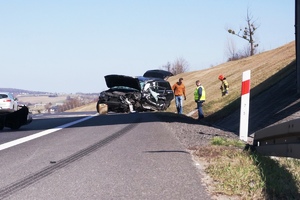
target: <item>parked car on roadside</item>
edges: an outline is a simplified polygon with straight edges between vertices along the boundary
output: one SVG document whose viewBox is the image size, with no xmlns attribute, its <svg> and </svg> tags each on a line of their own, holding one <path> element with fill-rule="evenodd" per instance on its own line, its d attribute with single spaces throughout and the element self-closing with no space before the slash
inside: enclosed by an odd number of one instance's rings
<svg viewBox="0 0 300 200">
<path fill-rule="evenodd" d="M 174 97 L 174 94 L 171 87 L 169 82 L 166 79 L 170 76 L 174 75 L 170 72 L 162 70 L 149 70 L 142 76 L 130 76 L 111 74 L 113 75 L 107 75 L 103 78 L 105 78 L 106 84 L 109 89 L 101 92 L 96 107 L 98 114 L 99 112 L 99 104 L 107 104 L 107 111 L 117 112 L 124 113 L 132 112 L 153 111 L 161 111 L 166 110 L 169 106 Z"/>
<path fill-rule="evenodd" d="M 0 92 L 0 112 L 3 113 L 3 112 L 8 113 L 13 112 L 18 110 L 18 99 L 14 97 L 12 93 L 6 92 Z"/>
</svg>

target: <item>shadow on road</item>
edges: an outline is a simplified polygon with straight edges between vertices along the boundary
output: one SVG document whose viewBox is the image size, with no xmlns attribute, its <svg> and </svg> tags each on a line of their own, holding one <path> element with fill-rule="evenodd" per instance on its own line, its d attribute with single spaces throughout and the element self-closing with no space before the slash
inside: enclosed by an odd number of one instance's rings
<svg viewBox="0 0 300 200">
<path fill-rule="evenodd" d="M 60 116 L 59 113 L 56 115 L 51 115 L 51 117 L 43 118 L 37 118 L 32 121 L 32 123 L 21 127 L 19 130 L 12 130 L 6 127 L 0 132 L 0 134 L 6 132 L 13 132 L 36 131 L 40 130 L 42 131 L 48 129 L 57 128 L 61 126 L 87 117 L 88 118 L 92 118 L 81 122 L 65 128 L 83 127 L 94 126 L 103 126 L 123 124 L 141 123 L 156 122 L 169 122 L 167 123 L 178 122 L 192 124 L 199 124 L 199 121 L 184 115 L 179 115 L 174 113 L 160 112 L 152 112 L 132 113 L 126 114 L 128 113 L 111 113 L 104 115 L 99 115 L 95 112 L 85 116 L 73 116 L 72 113 L 63 117 Z"/>
<path fill-rule="evenodd" d="M 188 154 L 190 153 L 186 151 L 172 150 L 160 150 L 156 151 L 145 151 L 142 153 L 183 153 Z"/>
</svg>

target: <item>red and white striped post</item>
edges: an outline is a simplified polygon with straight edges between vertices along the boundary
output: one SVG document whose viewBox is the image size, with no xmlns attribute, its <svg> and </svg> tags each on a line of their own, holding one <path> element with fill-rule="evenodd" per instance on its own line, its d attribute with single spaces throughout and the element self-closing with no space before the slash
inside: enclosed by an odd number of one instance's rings
<svg viewBox="0 0 300 200">
<path fill-rule="evenodd" d="M 240 138 L 241 140 L 246 141 L 248 140 L 248 130 L 249 116 L 249 112 L 250 94 L 250 75 L 251 71 L 249 70 L 243 72 L 242 81 L 241 96 L 241 100 L 240 119 L 240 133 L 239 131 Z"/>
</svg>

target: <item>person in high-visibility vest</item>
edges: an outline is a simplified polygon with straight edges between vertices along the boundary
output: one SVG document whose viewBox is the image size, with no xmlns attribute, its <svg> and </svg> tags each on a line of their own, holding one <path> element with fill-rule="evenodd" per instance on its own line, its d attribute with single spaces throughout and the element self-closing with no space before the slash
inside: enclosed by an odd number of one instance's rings
<svg viewBox="0 0 300 200">
<path fill-rule="evenodd" d="M 204 103 L 206 99 L 206 95 L 204 87 L 202 86 L 199 80 L 197 80 L 196 83 L 196 89 L 194 91 L 194 99 L 197 104 L 198 116 L 198 120 L 202 119 L 203 117 L 204 119 L 204 115 L 202 107 L 203 107 L 203 103 Z"/>
<path fill-rule="evenodd" d="M 227 78 L 222 75 L 219 75 L 218 79 L 222 82 L 222 83 L 220 87 L 220 91 L 221 89 L 222 96 L 228 95 L 229 85 L 226 79 Z"/>
</svg>

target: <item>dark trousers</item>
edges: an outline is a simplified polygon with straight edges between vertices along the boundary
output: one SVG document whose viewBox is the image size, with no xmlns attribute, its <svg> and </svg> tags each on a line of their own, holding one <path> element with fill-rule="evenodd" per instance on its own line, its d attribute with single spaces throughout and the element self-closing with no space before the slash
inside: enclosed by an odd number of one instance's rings
<svg viewBox="0 0 300 200">
<path fill-rule="evenodd" d="M 197 103 L 198 117 L 198 119 L 200 119 L 204 118 L 204 115 L 202 107 L 204 105 L 202 105 L 204 101 L 200 101 L 198 102 Z"/>
</svg>

